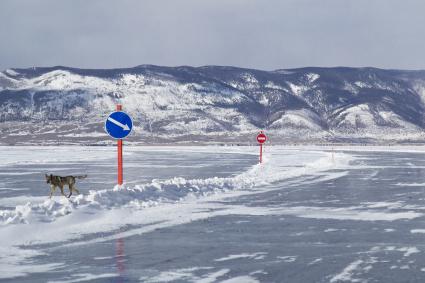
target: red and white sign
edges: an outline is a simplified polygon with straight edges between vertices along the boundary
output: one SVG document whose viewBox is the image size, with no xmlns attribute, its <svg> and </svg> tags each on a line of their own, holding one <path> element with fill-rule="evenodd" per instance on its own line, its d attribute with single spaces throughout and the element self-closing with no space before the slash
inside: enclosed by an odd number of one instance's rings
<svg viewBox="0 0 425 283">
<path fill-rule="evenodd" d="M 261 144 L 265 143 L 267 139 L 266 135 L 262 132 L 261 133 L 257 135 L 257 141 Z"/>
<path fill-rule="evenodd" d="M 257 140 L 260 146 L 260 151 L 259 162 L 262 163 L 262 151 L 263 143 L 265 143 L 267 139 L 267 137 L 263 132 L 262 130 L 257 136 Z"/>
</svg>

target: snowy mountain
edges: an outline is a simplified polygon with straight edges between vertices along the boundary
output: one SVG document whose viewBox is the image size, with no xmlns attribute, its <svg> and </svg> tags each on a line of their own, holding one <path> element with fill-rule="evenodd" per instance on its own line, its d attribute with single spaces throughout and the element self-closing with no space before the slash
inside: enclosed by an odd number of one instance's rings
<svg viewBox="0 0 425 283">
<path fill-rule="evenodd" d="M 202 143 L 254 143 L 257 131 L 262 128 L 268 133 L 271 143 L 304 142 L 425 142 L 425 71 L 386 70 L 371 68 L 308 68 L 268 71 L 217 66 L 193 67 L 164 67 L 144 65 L 132 68 L 101 70 L 60 67 L 20 69 L 9 69 L 0 73 L 0 144 L 35 144 L 79 143 L 102 144 L 115 142 L 104 133 L 103 127 L 105 119 L 118 102 L 123 104 L 123 110 L 132 116 L 135 124 L 134 131 L 128 139 L 132 142 L 155 143 L 195 142 Z"/>
</svg>

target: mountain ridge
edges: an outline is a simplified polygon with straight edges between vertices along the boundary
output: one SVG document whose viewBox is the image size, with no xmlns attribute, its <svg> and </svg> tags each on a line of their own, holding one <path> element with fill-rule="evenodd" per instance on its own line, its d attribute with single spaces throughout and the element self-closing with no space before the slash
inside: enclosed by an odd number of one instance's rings
<svg viewBox="0 0 425 283">
<path fill-rule="evenodd" d="M 370 67 L 357 68 L 347 67 L 308 67 L 268 71 L 227 66 L 188 66 L 166 67 L 151 65 L 139 65 L 131 68 L 105 69 L 84 69 L 60 66 L 21 69 L 13 68 L 0 72 L 0 118 L 1 144 L 107 144 L 112 142 L 103 131 L 103 122 L 116 103 L 122 103 L 125 111 L 132 115 L 135 122 L 135 129 L 128 141 L 146 143 L 226 143 L 255 144 L 255 134 L 261 129 L 268 132 L 274 143 L 326 143 L 330 142 L 371 143 L 425 142 L 425 70 L 388 70 Z"/>
</svg>

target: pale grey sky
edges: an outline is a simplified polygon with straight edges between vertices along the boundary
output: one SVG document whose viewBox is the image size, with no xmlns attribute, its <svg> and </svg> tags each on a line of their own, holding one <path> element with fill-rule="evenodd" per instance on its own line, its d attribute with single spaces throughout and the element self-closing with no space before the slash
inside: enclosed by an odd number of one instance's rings
<svg viewBox="0 0 425 283">
<path fill-rule="evenodd" d="M 115 0 L 0 0 L 0 70 L 11 67 L 22 67 L 62 65 L 85 68 L 103 68 L 126 67 L 144 64 L 151 64 L 172 66 L 181 65 L 229 65 L 270 70 L 306 66 L 371 66 L 384 68 L 425 69 L 425 0 Z"/>
</svg>

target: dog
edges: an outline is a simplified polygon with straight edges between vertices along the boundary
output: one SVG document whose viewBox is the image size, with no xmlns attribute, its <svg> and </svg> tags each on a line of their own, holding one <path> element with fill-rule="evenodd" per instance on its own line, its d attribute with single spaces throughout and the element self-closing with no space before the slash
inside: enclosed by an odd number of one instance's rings
<svg viewBox="0 0 425 283">
<path fill-rule="evenodd" d="M 62 195 L 68 198 L 70 198 L 74 190 L 77 194 L 79 194 L 79 190 L 75 187 L 76 179 L 83 179 L 87 177 L 87 175 L 77 176 L 64 176 L 66 177 L 45 174 L 46 182 L 46 183 L 50 184 L 51 189 L 49 198 L 51 198 L 53 194 L 56 190 L 56 187 L 59 187 Z M 64 190 L 64 186 L 67 184 L 70 192 L 68 196 L 65 195 Z"/>
</svg>

